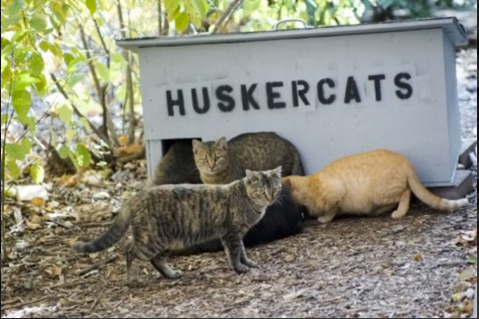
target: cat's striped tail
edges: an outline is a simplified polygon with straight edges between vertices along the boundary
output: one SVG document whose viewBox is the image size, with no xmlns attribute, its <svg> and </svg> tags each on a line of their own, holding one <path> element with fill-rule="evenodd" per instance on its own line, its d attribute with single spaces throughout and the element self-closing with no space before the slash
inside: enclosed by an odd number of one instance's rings
<svg viewBox="0 0 479 319">
<path fill-rule="evenodd" d="M 470 203 L 467 198 L 456 200 L 450 200 L 439 197 L 429 191 L 422 183 L 417 176 L 416 171 L 411 171 L 408 175 L 408 182 L 409 186 L 416 197 L 428 205 L 434 208 L 441 210 L 447 210 L 451 211 L 460 208 Z"/>
<path fill-rule="evenodd" d="M 123 207 L 118 215 L 108 230 L 102 235 L 96 239 L 90 242 L 82 242 L 80 241 L 74 244 L 73 248 L 77 251 L 83 253 L 95 253 L 107 249 L 111 247 L 119 241 L 124 235 L 128 229 L 130 225 L 132 216 L 131 212 L 131 208 L 128 202 Z"/>
</svg>

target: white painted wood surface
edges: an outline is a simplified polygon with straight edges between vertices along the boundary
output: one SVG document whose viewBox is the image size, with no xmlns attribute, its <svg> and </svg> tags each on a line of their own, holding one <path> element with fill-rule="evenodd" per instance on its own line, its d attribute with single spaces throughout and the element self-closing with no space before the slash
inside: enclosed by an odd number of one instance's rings
<svg viewBox="0 0 479 319">
<path fill-rule="evenodd" d="M 428 186 L 449 186 L 453 179 L 461 145 L 455 69 L 455 46 L 462 43 L 462 31 L 452 19 L 431 22 L 401 23 L 372 26 L 355 26 L 233 35 L 169 38 L 117 41 L 120 45 L 137 51 L 139 55 L 149 175 L 153 174 L 155 166 L 163 155 L 162 141 L 183 138 L 217 139 L 222 136 L 230 138 L 245 132 L 273 131 L 293 142 L 300 151 L 307 174 L 316 172 L 335 159 L 351 154 L 378 148 L 387 148 L 403 153 L 413 161 L 423 182 Z M 222 112 L 218 106 L 221 102 L 215 94 L 216 88 L 226 84 L 233 90 L 230 96 L 236 104 L 231 112 Z M 395 77 L 402 72 L 412 75 L 409 81 L 414 94 L 408 99 L 398 98 Z M 260 109 L 243 110 L 241 86 L 249 87 L 257 85 L 253 95 Z M 300 80 L 307 82 L 310 86 L 306 96 L 310 105 L 301 101 L 295 108 L 293 83 Z M 324 79 L 332 79 L 335 87 L 324 86 L 326 96 L 337 95 L 334 103 L 327 105 L 321 102 L 317 91 L 318 83 Z M 280 95 L 274 101 L 285 103 L 284 108 L 268 109 L 267 83 L 280 82 L 273 90 Z M 354 77 L 362 101 L 344 102 L 349 77 Z M 167 91 L 177 100 L 179 89 L 183 95 L 185 116 L 179 116 L 179 106 L 173 107 L 169 114 L 167 103 Z M 207 91 L 210 107 L 206 113 L 199 114 L 193 110 L 193 90 L 203 107 L 203 88 Z M 386 77 L 381 83 L 381 100 L 377 102 L 377 89 L 369 77 L 380 74 Z"/>
</svg>

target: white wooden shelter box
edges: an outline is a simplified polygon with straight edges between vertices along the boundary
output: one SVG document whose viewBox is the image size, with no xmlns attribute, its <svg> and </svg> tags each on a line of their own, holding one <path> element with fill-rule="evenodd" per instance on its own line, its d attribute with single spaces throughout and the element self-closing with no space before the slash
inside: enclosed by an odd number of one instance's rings
<svg viewBox="0 0 479 319">
<path fill-rule="evenodd" d="M 198 138 L 204 141 L 217 139 L 223 136 L 230 138 L 245 132 L 273 131 L 293 142 L 300 151 L 307 175 L 316 172 L 337 158 L 359 152 L 380 148 L 387 148 L 404 154 L 413 161 L 423 182 L 428 186 L 449 186 L 453 180 L 461 146 L 460 121 L 457 101 L 455 53 L 456 47 L 467 43 L 467 36 L 455 17 L 392 23 L 219 35 L 202 35 L 172 38 L 168 37 L 117 40 L 117 44 L 124 48 L 136 51 L 139 55 L 147 156 L 150 177 L 163 154 L 168 141 L 186 138 Z"/>
</svg>

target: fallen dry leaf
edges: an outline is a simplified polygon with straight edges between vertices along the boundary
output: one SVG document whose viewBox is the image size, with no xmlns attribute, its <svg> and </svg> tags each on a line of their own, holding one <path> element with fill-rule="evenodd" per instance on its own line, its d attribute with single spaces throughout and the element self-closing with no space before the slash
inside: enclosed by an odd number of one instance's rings
<svg viewBox="0 0 479 319">
<path fill-rule="evenodd" d="M 39 224 L 35 224 L 28 221 L 26 221 L 26 223 L 27 229 L 32 230 L 37 230 L 42 228 L 43 227 Z"/>
<path fill-rule="evenodd" d="M 40 216 L 36 215 L 32 216 L 32 217 L 30 221 L 31 224 L 35 224 L 40 225 L 42 224 L 43 220 Z"/>
<path fill-rule="evenodd" d="M 121 156 L 125 156 L 135 154 L 141 151 L 143 147 L 142 146 L 142 145 L 138 143 L 134 143 L 134 144 L 126 146 L 116 148 L 116 152 L 121 158 Z"/>
<path fill-rule="evenodd" d="M 477 227 L 474 231 L 466 232 L 462 232 L 462 236 L 461 237 L 463 241 L 468 242 L 472 242 L 476 241 L 477 243 Z"/>
<path fill-rule="evenodd" d="M 118 140 L 121 146 L 126 147 L 124 146 L 128 146 L 128 137 L 126 135 L 122 135 L 118 137 Z"/>
<path fill-rule="evenodd" d="M 419 253 L 414 256 L 414 260 L 417 262 L 423 262 L 424 260 L 423 255 Z"/>
<path fill-rule="evenodd" d="M 309 288 L 303 288 L 305 289 L 301 289 L 296 292 L 283 296 L 283 300 L 286 301 L 290 301 L 302 296 L 303 295 L 311 289 Z"/>
<path fill-rule="evenodd" d="M 65 244 L 69 246 L 69 247 L 73 247 L 76 242 L 77 242 L 80 237 L 81 236 L 77 236 L 77 237 L 72 238 L 66 241 Z"/>
<path fill-rule="evenodd" d="M 64 186 L 70 188 L 74 187 L 78 184 L 79 178 L 79 176 L 77 175 L 64 175 L 59 179 L 59 183 Z"/>
<path fill-rule="evenodd" d="M 473 302 L 472 304 L 471 300 L 465 300 L 462 304 L 462 312 L 467 313 L 469 313 L 468 314 L 473 312 Z"/>
<path fill-rule="evenodd" d="M 45 270 L 48 274 L 54 277 L 60 277 L 60 276 L 62 273 L 62 267 L 60 266 L 54 265 Z"/>
<path fill-rule="evenodd" d="M 39 207 L 43 207 L 45 203 L 45 200 L 42 198 L 36 197 L 31 200 L 31 201 L 34 206 Z"/>
<path fill-rule="evenodd" d="M 472 267 L 465 270 L 460 274 L 458 276 L 458 280 L 463 281 L 467 281 L 474 277 L 476 273 L 476 270 Z"/>
<path fill-rule="evenodd" d="M 89 257 L 92 259 L 97 259 L 100 255 L 100 253 L 91 253 L 93 254 L 89 254 Z"/>
</svg>

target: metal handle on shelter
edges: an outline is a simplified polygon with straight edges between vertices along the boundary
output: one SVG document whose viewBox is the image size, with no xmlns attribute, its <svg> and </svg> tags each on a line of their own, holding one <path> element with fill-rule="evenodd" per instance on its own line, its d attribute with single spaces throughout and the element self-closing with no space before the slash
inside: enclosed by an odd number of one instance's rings
<svg viewBox="0 0 479 319">
<path fill-rule="evenodd" d="M 309 26 L 307 22 L 305 20 L 298 18 L 287 18 L 289 19 L 284 19 L 277 22 L 274 27 L 274 30 L 278 30 L 278 26 L 283 23 L 290 22 L 299 22 L 303 23 L 305 28 L 312 28 L 312 26 Z"/>
</svg>

